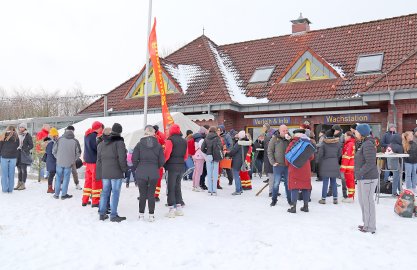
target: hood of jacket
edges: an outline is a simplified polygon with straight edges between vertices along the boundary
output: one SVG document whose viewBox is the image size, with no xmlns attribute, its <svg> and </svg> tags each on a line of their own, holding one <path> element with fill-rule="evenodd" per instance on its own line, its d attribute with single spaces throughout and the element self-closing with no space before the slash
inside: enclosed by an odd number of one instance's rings
<svg viewBox="0 0 417 270">
<path fill-rule="evenodd" d="M 170 136 L 175 135 L 180 135 L 181 133 L 180 127 L 176 124 L 174 124 L 170 127 L 169 132 L 169 134 Z"/>
<path fill-rule="evenodd" d="M 340 139 L 338 138 L 325 138 L 323 141 L 328 144 L 332 144 L 339 143 L 340 141 Z"/>
<path fill-rule="evenodd" d="M 217 137 L 219 136 L 215 133 L 211 132 L 207 134 L 206 139 L 211 140 L 212 140 Z"/>
<path fill-rule="evenodd" d="M 97 133 L 98 132 L 90 128 L 85 132 L 85 136 L 87 136 L 95 132 Z"/>
<path fill-rule="evenodd" d="M 73 131 L 69 130 L 67 130 L 63 135 L 63 137 L 69 139 L 73 139 L 75 138 L 74 133 Z"/>
<path fill-rule="evenodd" d="M 139 143 L 140 147 L 142 147 L 148 149 L 155 147 L 158 143 L 158 140 L 153 136 L 146 136 L 142 138 L 141 139 Z"/>
<path fill-rule="evenodd" d="M 110 135 L 104 135 L 102 136 L 103 140 L 103 141 L 105 144 L 109 144 L 113 142 L 120 141 L 124 141 L 123 137 L 122 137 L 118 134 L 111 133 Z"/>
</svg>

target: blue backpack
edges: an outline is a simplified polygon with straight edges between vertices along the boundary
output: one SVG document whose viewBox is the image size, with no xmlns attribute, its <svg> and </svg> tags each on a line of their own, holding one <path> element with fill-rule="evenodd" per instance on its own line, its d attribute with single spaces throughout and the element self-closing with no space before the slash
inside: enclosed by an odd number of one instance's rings
<svg viewBox="0 0 417 270">
<path fill-rule="evenodd" d="M 309 159 L 314 153 L 315 151 L 315 147 L 311 144 L 309 140 L 307 140 L 299 139 L 285 155 L 286 160 L 292 165 L 297 168 L 301 168 Z"/>
</svg>

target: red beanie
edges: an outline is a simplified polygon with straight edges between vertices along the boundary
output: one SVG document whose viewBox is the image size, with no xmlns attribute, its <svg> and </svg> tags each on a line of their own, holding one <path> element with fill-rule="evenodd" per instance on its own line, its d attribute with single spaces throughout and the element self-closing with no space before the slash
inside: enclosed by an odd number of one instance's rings
<svg viewBox="0 0 417 270">
<path fill-rule="evenodd" d="M 103 124 L 98 121 L 94 121 L 96 122 L 93 122 L 92 126 L 92 130 L 97 130 L 101 128 L 102 128 Z"/>
</svg>

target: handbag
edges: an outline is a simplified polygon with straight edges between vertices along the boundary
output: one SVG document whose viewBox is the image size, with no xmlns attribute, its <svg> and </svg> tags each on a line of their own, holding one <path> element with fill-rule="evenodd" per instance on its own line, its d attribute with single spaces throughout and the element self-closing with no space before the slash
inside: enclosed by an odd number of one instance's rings
<svg viewBox="0 0 417 270">
<path fill-rule="evenodd" d="M 33 161 L 32 157 L 29 151 L 29 153 L 28 153 L 22 150 L 20 152 L 20 163 L 28 165 L 31 165 Z"/>
<path fill-rule="evenodd" d="M 225 169 L 231 169 L 232 159 L 226 158 L 224 159 L 223 159 L 219 162 L 220 168 Z"/>
</svg>

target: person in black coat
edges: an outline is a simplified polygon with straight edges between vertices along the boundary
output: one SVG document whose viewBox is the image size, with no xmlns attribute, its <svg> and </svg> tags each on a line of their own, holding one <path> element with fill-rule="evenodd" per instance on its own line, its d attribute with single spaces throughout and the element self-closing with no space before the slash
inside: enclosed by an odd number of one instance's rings
<svg viewBox="0 0 417 270">
<path fill-rule="evenodd" d="M 334 205 L 338 203 L 338 199 L 336 179 L 338 177 L 340 177 L 340 169 L 339 160 L 342 155 L 342 150 L 340 142 L 340 138 L 335 136 L 335 133 L 333 128 L 326 132 L 326 137 L 323 142 L 320 148 L 319 148 L 317 160 L 319 163 L 319 174 L 322 179 L 323 183 L 322 190 L 322 198 L 319 202 L 321 205 L 326 203 L 327 192 L 329 181 L 332 187 L 333 201 Z"/>
<path fill-rule="evenodd" d="M 155 136 L 155 130 L 151 125 L 145 126 L 145 135 L 137 144 L 134 149 L 132 157 L 133 168 L 136 168 L 135 180 L 138 185 L 140 195 L 139 202 L 139 219 L 144 220 L 144 215 L 146 204 L 148 200 L 149 218 L 150 223 L 154 221 L 155 198 L 154 196 L 159 175 L 159 170 L 165 164 L 165 159 L 162 147 L 158 142 Z"/>
<path fill-rule="evenodd" d="M 19 138 L 19 149 L 18 147 L 19 153 L 17 159 L 18 179 L 18 183 L 14 190 L 24 190 L 27 177 L 27 168 L 32 162 L 31 150 L 32 150 L 34 146 L 32 137 L 27 131 L 27 124 L 22 122 L 19 126 L 18 136 Z"/>
<path fill-rule="evenodd" d="M 56 159 L 52 152 L 53 152 L 53 148 L 59 137 L 59 134 L 56 128 L 51 128 L 49 132 L 49 136 L 44 139 L 45 142 L 47 142 L 46 151 L 45 149 L 46 157 L 46 166 L 48 173 L 49 171 L 48 180 L 48 188 L 47 193 L 53 193 L 55 192 L 53 188 L 53 180 L 56 174 Z"/>
<path fill-rule="evenodd" d="M 95 176 L 97 180 L 102 179 L 103 183 L 103 190 L 102 192 L 99 206 L 100 220 L 104 220 L 108 218 L 107 211 L 108 201 L 110 193 L 112 194 L 110 204 L 111 211 L 110 216 L 110 222 L 121 222 L 127 218 L 119 216 L 117 211 L 122 183 L 125 173 L 128 169 L 126 160 L 127 152 L 124 140 L 121 136 L 122 130 L 122 126 L 116 122 L 112 127 L 110 135 L 103 138 L 103 142 L 98 145 L 97 150 L 97 159 Z"/>
<path fill-rule="evenodd" d="M 19 143 L 19 139 L 16 130 L 14 126 L 8 126 L 5 131 L 0 137 L 0 149 L 1 163 L 2 175 L 1 179 L 2 191 L 4 193 L 12 193 L 13 191 L 14 181 L 16 162 L 19 152 L 18 151 Z"/>
<path fill-rule="evenodd" d="M 185 171 L 184 164 L 185 161 L 188 157 L 187 146 L 187 142 L 183 137 L 180 128 L 177 124 L 173 124 L 169 130 L 169 136 L 165 144 L 165 161 L 166 159 L 165 167 L 168 172 L 168 202 L 169 210 L 168 217 L 173 218 L 176 216 L 184 216 L 181 203 L 183 202 L 181 188 L 181 184 L 182 176 Z"/>
<path fill-rule="evenodd" d="M 239 144 L 239 141 L 248 141 L 247 140 L 245 132 L 243 130 L 238 133 L 238 136 L 239 140 L 233 147 L 231 151 L 227 154 L 232 157 L 232 170 L 234 178 L 236 190 L 231 194 L 234 195 L 241 195 L 243 191 L 240 176 L 239 174 L 245 161 L 245 158 L 248 152 L 250 144 L 244 146 Z"/>
<path fill-rule="evenodd" d="M 258 138 L 253 144 L 253 150 L 255 150 L 255 159 L 254 164 L 257 172 L 260 178 L 262 177 L 262 170 L 263 166 L 265 149 L 264 148 L 264 138 L 265 138 L 264 134 L 260 134 Z"/>
</svg>

